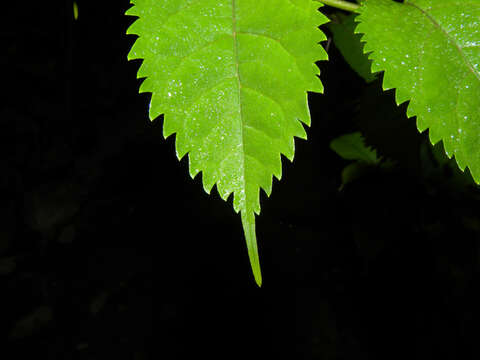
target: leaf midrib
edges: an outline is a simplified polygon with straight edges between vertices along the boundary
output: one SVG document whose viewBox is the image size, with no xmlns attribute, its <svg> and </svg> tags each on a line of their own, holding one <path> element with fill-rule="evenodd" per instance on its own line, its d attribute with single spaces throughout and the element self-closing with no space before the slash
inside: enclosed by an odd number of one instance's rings
<svg viewBox="0 0 480 360">
<path fill-rule="evenodd" d="M 237 29 L 236 0 L 232 0 L 232 35 L 234 48 L 234 52 L 235 72 L 237 80 L 238 88 L 238 102 L 240 122 L 240 126 L 242 146 L 242 154 L 241 158 L 243 163 L 242 164 L 242 183 L 244 192 L 243 205 L 244 211 L 248 212 L 247 207 L 247 201 L 245 165 L 245 156 L 246 152 L 245 147 L 245 141 L 243 125 L 242 103 L 241 100 L 241 82 L 239 68 L 238 42 L 237 33 Z M 242 210 L 242 204 L 240 203 L 239 209 Z"/>
</svg>

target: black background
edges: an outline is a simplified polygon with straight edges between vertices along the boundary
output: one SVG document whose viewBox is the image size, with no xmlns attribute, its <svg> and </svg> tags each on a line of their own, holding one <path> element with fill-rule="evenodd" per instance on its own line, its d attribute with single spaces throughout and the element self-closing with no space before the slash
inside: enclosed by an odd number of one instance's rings
<svg viewBox="0 0 480 360">
<path fill-rule="evenodd" d="M 259 358 L 286 357 L 301 359 L 473 359 L 480 356 L 477 344 L 479 248 L 478 189 L 457 183 L 455 171 L 432 164 L 436 171 L 426 174 L 418 153 L 427 136 L 417 134 L 414 119 L 405 119 L 405 105 L 396 107 L 392 91 L 382 93 L 380 80 L 368 85 L 350 69 L 332 43 L 328 49 L 330 62 L 319 63 L 325 95 L 309 95 L 312 120 L 308 141 L 297 140 L 294 164 L 284 159 L 282 182 L 275 181 L 270 199 L 262 195 L 262 214 L 256 221 L 264 283 L 262 289 L 257 288 L 251 275 L 239 217 L 232 210 L 231 199 L 225 204 L 214 190 L 210 196 L 203 192 L 200 175 L 193 180 L 188 176 L 187 159 L 177 162 L 173 137 L 163 140 L 161 117 L 150 123 L 147 116 L 149 94 L 137 94 L 140 81 L 135 78 L 140 61 L 128 62 L 126 56 L 135 38 L 124 33 L 134 19 L 124 16 L 129 1 L 102 2 L 80 0 L 78 20 L 74 21 L 71 1 L 17 3 L 3 12 L 5 24 L 1 32 L 4 93 L 0 110 L 2 206 L 0 220 L 0 358 L 15 359 L 34 356 L 39 359 L 185 359 L 193 356 Z M 329 142 L 339 135 L 361 129 L 369 143 L 398 164 L 390 172 L 375 168 L 339 192 L 341 170 L 348 164 L 329 149 Z"/>
</svg>

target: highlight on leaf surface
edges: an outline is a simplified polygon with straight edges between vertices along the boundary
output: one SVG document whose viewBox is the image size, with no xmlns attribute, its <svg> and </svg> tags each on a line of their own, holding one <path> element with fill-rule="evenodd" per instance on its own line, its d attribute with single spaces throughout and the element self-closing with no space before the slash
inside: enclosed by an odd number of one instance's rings
<svg viewBox="0 0 480 360">
<path fill-rule="evenodd" d="M 386 0 L 369 0 L 363 2 L 359 10 L 357 33 L 363 33 L 362 41 L 366 41 L 365 53 L 371 52 L 369 57 L 373 60 L 372 71 L 385 71 L 383 83 L 384 90 L 396 88 L 396 100 L 398 104 L 409 101 L 407 116 L 417 116 L 417 128 L 422 132 L 428 128 L 430 139 L 433 145 L 442 139 L 448 157 L 454 156 L 459 167 L 464 170 L 467 166 L 476 182 L 480 184 L 480 11 L 480 1 L 448 0 L 406 0 L 402 3 Z"/>
<path fill-rule="evenodd" d="M 326 38 L 317 27 L 328 20 L 317 10 L 319 5 L 310 0 L 167 0 L 132 0 L 133 6 L 125 14 L 139 17 L 130 27 L 126 33 L 139 35 L 128 56 L 129 59 L 144 59 L 137 76 L 144 79 L 139 92 L 152 92 L 149 114 L 152 120 L 164 113 L 163 131 L 165 138 L 176 133 L 176 151 L 179 159 L 188 154 L 190 176 L 194 178 L 201 171 L 204 189 L 208 194 L 215 184 L 219 194 L 225 201 L 233 192 L 233 205 L 236 212 L 240 212 L 250 260 L 256 282 L 261 285 L 261 275 L 255 233 L 255 215 L 260 213 L 259 193 L 261 188 L 270 196 L 273 177 L 282 178 L 281 153 L 292 161 L 294 153 L 294 137 L 306 138 L 302 123 L 309 125 L 310 117 L 307 101 L 307 91 L 321 92 L 323 88 L 317 76 L 319 71 L 314 62 L 328 58 L 319 43 Z"/>
</svg>

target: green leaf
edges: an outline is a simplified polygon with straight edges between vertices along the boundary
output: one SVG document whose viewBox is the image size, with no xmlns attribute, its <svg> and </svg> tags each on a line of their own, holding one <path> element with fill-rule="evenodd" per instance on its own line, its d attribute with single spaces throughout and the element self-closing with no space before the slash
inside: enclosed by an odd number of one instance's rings
<svg viewBox="0 0 480 360">
<path fill-rule="evenodd" d="M 76 2 L 74 0 L 73 5 L 73 12 L 74 20 L 78 20 L 78 6 Z"/>
<path fill-rule="evenodd" d="M 341 173 L 342 183 L 338 191 L 342 191 L 346 185 L 360 178 L 370 170 L 371 166 L 363 162 L 357 161 L 346 165 Z"/>
<path fill-rule="evenodd" d="M 353 132 L 355 133 L 346 134 L 336 138 L 332 140 L 330 144 L 330 148 L 343 158 L 347 160 L 355 160 L 362 161 L 369 164 L 375 164 L 379 163 L 381 159 L 378 157 L 375 149 L 372 149 L 366 146 L 364 139 L 360 132 Z"/>
<path fill-rule="evenodd" d="M 372 62 L 364 52 L 364 43 L 360 41 L 361 35 L 353 33 L 357 25 L 355 21 L 357 14 L 352 14 L 348 16 L 343 16 L 339 15 L 341 22 L 331 22 L 328 26 L 332 32 L 335 45 L 341 53 L 345 60 L 352 68 L 356 72 L 368 83 L 373 81 L 376 79 L 376 75 L 371 73 L 371 64 Z"/>
<path fill-rule="evenodd" d="M 359 11 L 357 33 L 364 33 L 362 40 L 366 41 L 365 52 L 372 52 L 369 58 L 373 59 L 372 71 L 385 71 L 383 89 L 396 88 L 396 100 L 398 104 L 410 100 L 407 113 L 409 117 L 417 116 L 417 126 L 420 132 L 429 128 L 430 141 L 434 144 L 443 139 L 446 153 L 450 157 L 454 156 L 459 166 L 463 170 L 468 166 L 476 182 L 480 182 L 480 38 L 480 1 L 448 0 L 407 0 L 403 3 L 386 0 L 369 0 L 362 3 Z"/>
<path fill-rule="evenodd" d="M 164 113 L 163 131 L 165 138 L 176 133 L 176 151 L 179 159 L 188 154 L 190 175 L 193 179 L 201 171 L 204 188 L 208 194 L 215 184 L 219 194 L 225 201 L 233 192 L 233 204 L 235 211 L 240 212 L 253 272 L 257 283 L 262 284 L 255 233 L 255 215 L 260 213 L 259 193 L 261 188 L 270 196 L 272 185 L 272 176 L 281 179 L 281 153 L 292 161 L 294 154 L 294 136 L 305 139 L 306 135 L 302 123 L 309 125 L 310 117 L 306 91 L 322 92 L 323 88 L 317 76 L 319 72 L 314 62 L 328 57 L 319 44 L 326 37 L 317 27 L 328 20 L 317 10 L 318 4 L 310 0 L 179 0 L 133 0 L 134 5 L 126 14 L 140 17 L 130 27 L 127 33 L 139 35 L 129 54 L 128 59 L 144 59 L 137 76 L 146 78 L 140 88 L 140 92 L 152 92 L 149 114 L 152 120 Z"/>
</svg>

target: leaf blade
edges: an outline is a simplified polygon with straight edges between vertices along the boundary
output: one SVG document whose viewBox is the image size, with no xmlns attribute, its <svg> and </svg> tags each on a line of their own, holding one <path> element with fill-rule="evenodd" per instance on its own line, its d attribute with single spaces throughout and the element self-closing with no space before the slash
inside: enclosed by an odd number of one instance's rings
<svg viewBox="0 0 480 360">
<path fill-rule="evenodd" d="M 347 16 L 339 16 L 340 22 L 332 22 L 327 25 L 332 32 L 333 42 L 351 68 L 368 83 L 372 82 L 377 79 L 376 74 L 371 72 L 371 61 L 363 51 L 364 43 L 360 41 L 361 36 L 355 33 L 354 31 L 357 25 L 355 21 L 357 14 L 351 14 Z"/>
<path fill-rule="evenodd" d="M 476 182 L 480 183 L 480 103 L 478 95 L 480 91 L 480 43 L 478 36 L 480 29 L 480 3 L 451 0 L 445 0 L 441 2 L 430 0 L 406 0 L 403 4 L 390 1 L 370 0 L 363 3 L 360 9 L 358 33 L 363 33 L 363 39 L 366 40 L 365 52 L 373 51 L 370 56 L 373 60 L 372 71 L 385 71 L 383 89 L 396 88 L 396 99 L 398 104 L 410 100 L 407 113 L 410 117 L 417 116 L 417 128 L 422 132 L 428 128 L 430 139 L 433 144 L 443 140 L 448 157 L 455 156 L 458 165 L 463 170 L 468 166 Z"/>
<path fill-rule="evenodd" d="M 151 120 L 164 113 L 163 136 L 176 135 L 176 152 L 179 159 L 188 154 L 190 174 L 192 178 L 201 172 L 204 189 L 208 194 L 215 184 L 219 194 L 225 200 L 233 193 L 234 211 L 240 212 L 253 272 L 257 283 L 262 284 L 255 233 L 255 215 L 260 213 L 259 193 L 262 188 L 268 196 L 272 189 L 272 176 L 281 179 L 281 153 L 292 161 L 294 153 L 294 137 L 306 138 L 302 123 L 310 125 L 310 118 L 306 91 L 323 91 L 314 62 L 326 58 L 326 54 L 318 44 L 326 36 L 316 28 L 328 20 L 317 11 L 318 5 L 309 0 L 278 0 L 274 6 L 268 0 L 133 0 L 134 5 L 126 14 L 140 17 L 131 26 L 126 33 L 139 35 L 129 54 L 129 59 L 144 58 L 137 77 L 146 77 L 139 91 L 152 93 L 149 114 Z"/>
<path fill-rule="evenodd" d="M 345 134 L 338 137 L 334 139 L 330 142 L 330 148 L 343 158 L 347 160 L 355 160 L 364 162 L 370 164 L 378 164 L 381 159 L 377 154 L 375 149 L 369 147 L 365 144 L 365 140 L 360 132 L 352 132 L 354 133 Z"/>
</svg>

